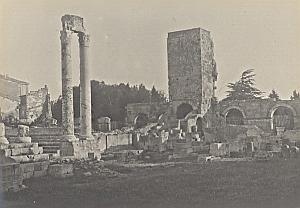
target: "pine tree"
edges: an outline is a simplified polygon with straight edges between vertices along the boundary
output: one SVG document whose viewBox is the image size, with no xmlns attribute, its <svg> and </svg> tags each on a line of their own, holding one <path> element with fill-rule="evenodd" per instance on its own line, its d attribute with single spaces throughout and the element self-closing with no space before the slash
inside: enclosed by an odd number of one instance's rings
<svg viewBox="0 0 300 208">
<path fill-rule="evenodd" d="M 228 83 L 227 87 L 230 89 L 226 92 L 228 93 L 226 98 L 223 100 L 244 100 L 257 99 L 261 99 L 263 92 L 256 88 L 255 86 L 255 82 L 254 78 L 256 74 L 252 73 L 255 71 L 252 69 L 248 69 L 242 73 L 240 80 L 234 83 Z"/>
</svg>

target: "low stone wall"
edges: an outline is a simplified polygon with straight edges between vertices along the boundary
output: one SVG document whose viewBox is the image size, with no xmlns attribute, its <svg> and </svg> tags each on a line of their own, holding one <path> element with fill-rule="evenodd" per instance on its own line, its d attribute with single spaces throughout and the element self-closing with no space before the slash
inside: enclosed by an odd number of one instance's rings
<svg viewBox="0 0 300 208">
<path fill-rule="evenodd" d="M 60 164 L 54 164 L 49 166 L 48 170 L 48 174 L 49 176 L 58 177 L 63 177 L 72 176 L 73 174 L 73 164 L 69 164 L 64 163 Z"/>
<path fill-rule="evenodd" d="M 5 164 L 0 164 L 0 192 L 4 192 L 6 191 L 13 190 L 15 191 L 20 189 L 22 185 L 23 178 L 21 169 L 19 163 L 3 163 Z"/>
<path fill-rule="evenodd" d="M 49 161 L 42 161 L 42 162 L 24 163 L 20 164 L 21 171 L 23 176 L 23 179 L 28 179 L 32 177 L 39 177 L 47 175 L 47 171 L 50 163 Z"/>
<path fill-rule="evenodd" d="M 128 145 L 132 145 L 132 134 L 128 133 L 113 134 L 109 134 L 97 133 L 99 134 L 94 134 L 95 139 L 93 140 L 82 140 L 71 142 L 66 142 L 68 141 L 61 142 L 61 156 L 73 156 L 76 158 L 83 158 L 96 157 L 100 158 L 102 152 L 111 147 L 117 146 Z"/>
</svg>

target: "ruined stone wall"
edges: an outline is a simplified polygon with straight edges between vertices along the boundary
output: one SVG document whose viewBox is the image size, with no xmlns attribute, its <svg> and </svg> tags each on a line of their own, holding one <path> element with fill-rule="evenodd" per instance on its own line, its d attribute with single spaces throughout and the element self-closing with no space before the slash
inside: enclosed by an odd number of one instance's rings
<svg viewBox="0 0 300 208">
<path fill-rule="evenodd" d="M 18 112 L 17 108 L 19 104 L 19 103 L 20 102 L 16 101 L 6 98 L 0 96 L 0 111 L 3 115 L 1 116 L 5 117 L 7 115 L 11 114 L 17 117 L 18 117 Z"/>
<path fill-rule="evenodd" d="M 0 97 L 1 97 L 7 98 L 14 101 L 19 101 L 19 96 L 24 95 L 27 93 L 29 84 L 25 82 L 12 78 L 6 75 L 0 75 Z"/>
<path fill-rule="evenodd" d="M 62 142 L 61 147 L 61 155 L 64 156 L 70 156 L 72 155 L 77 158 L 88 158 L 89 154 L 94 154 L 95 157 L 101 157 L 101 153 L 102 153 L 107 149 L 111 147 L 125 145 L 132 145 L 132 134 L 128 133 L 111 134 L 97 133 L 95 134 L 94 135 L 95 139 L 91 140 L 82 140 L 71 142 Z"/>
<path fill-rule="evenodd" d="M 168 112 L 169 106 L 169 104 L 153 103 L 131 103 L 133 104 L 128 104 L 126 107 L 126 113 L 127 123 L 129 124 L 133 124 L 136 117 L 140 114 L 146 114 L 150 121 L 157 122 L 159 116 L 167 112 Z"/>
<path fill-rule="evenodd" d="M 244 124 L 255 125 L 267 131 L 271 130 L 272 117 L 272 113 L 280 106 L 290 108 L 294 115 L 294 129 L 300 129 L 300 100 L 283 100 L 275 101 L 271 99 L 256 99 L 254 100 L 248 100 L 230 101 L 220 102 L 219 104 L 220 112 L 224 117 L 230 109 L 237 109 L 241 111 L 244 116 Z"/>
<path fill-rule="evenodd" d="M 214 95 L 214 83 L 217 79 L 216 68 L 216 66 L 214 58 L 213 46 L 213 42 L 210 36 L 210 32 L 202 29 L 200 30 L 201 42 L 200 40 L 201 48 L 201 56 L 202 86 L 202 95 L 201 112 L 198 112 L 203 116 L 204 116 L 206 112 L 207 112 L 211 105 L 211 100 Z"/>
<path fill-rule="evenodd" d="M 33 122 L 36 119 L 41 115 L 43 111 L 43 107 L 46 100 L 47 100 L 48 90 L 47 86 L 36 91 L 32 91 L 27 94 L 28 95 L 21 96 L 21 101 L 19 109 L 20 113 L 20 119 L 25 119 L 29 122 Z"/>
</svg>

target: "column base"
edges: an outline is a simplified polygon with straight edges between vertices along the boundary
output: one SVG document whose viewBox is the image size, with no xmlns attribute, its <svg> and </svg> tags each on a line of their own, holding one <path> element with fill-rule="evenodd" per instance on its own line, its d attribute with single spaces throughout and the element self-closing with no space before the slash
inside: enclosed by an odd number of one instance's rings
<svg viewBox="0 0 300 208">
<path fill-rule="evenodd" d="M 0 144 L 9 144 L 9 142 L 6 137 L 0 137 Z"/>
<path fill-rule="evenodd" d="M 63 135 L 62 138 L 63 141 L 70 141 L 68 142 L 77 141 L 80 140 L 74 135 Z"/>
<path fill-rule="evenodd" d="M 95 139 L 93 135 L 81 135 L 79 136 L 80 140 L 94 140 Z"/>
</svg>

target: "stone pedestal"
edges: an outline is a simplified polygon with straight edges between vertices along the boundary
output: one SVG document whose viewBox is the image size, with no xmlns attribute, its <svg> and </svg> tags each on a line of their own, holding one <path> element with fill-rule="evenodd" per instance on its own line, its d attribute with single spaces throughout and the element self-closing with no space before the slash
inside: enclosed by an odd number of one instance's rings
<svg viewBox="0 0 300 208">
<path fill-rule="evenodd" d="M 72 74 L 71 51 L 71 45 L 72 31 L 62 30 L 60 40 L 61 38 L 61 53 L 62 75 L 62 119 L 63 133 L 66 139 L 71 140 L 76 140 L 76 137 L 74 135 L 74 124 L 73 101 L 73 91 Z"/>
<path fill-rule="evenodd" d="M 17 142 L 24 143 L 31 143 L 31 137 L 29 135 L 29 127 L 24 125 L 19 125 L 18 128 L 18 137 Z"/>
<path fill-rule="evenodd" d="M 80 61 L 80 128 L 81 126 L 80 133 L 80 139 L 93 139 L 92 133 L 91 112 L 91 93 L 90 76 L 89 59 L 88 61 L 89 56 L 88 51 L 89 53 L 89 35 L 86 34 L 82 32 L 79 32 L 78 35 L 79 39 Z"/>
<path fill-rule="evenodd" d="M 5 136 L 5 127 L 4 123 L 0 123 L 0 144 L 9 144 L 9 143 L 6 137 Z"/>
</svg>

